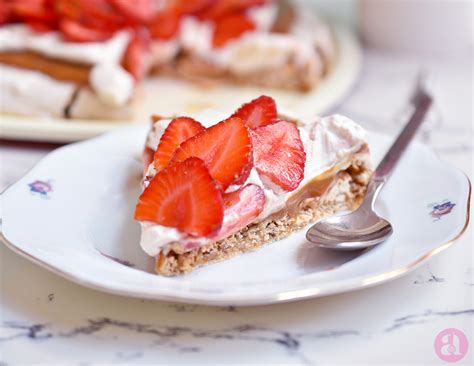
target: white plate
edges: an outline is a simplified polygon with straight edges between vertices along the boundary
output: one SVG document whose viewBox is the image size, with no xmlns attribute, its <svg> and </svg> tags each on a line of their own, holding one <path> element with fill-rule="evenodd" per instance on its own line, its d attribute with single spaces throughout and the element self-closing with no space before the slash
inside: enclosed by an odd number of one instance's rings
<svg viewBox="0 0 474 366">
<path fill-rule="evenodd" d="M 2 195 L 3 210 L 2 225 L 3 241 L 9 248 L 48 269 L 75 282 L 103 291 L 137 297 L 219 305 L 231 304 L 244 305 L 272 303 L 338 293 L 381 283 L 406 273 L 433 255 L 448 247 L 465 229 L 468 222 L 470 183 L 463 173 L 438 159 L 430 149 L 419 143 L 412 144 L 389 182 L 382 192 L 376 210 L 394 225 L 394 234 L 388 241 L 379 246 L 364 252 L 338 253 L 312 247 L 306 242 L 304 230 L 255 252 L 241 255 L 229 260 L 202 268 L 189 275 L 172 278 L 159 277 L 150 271 L 152 262 L 139 248 L 139 225 L 131 218 L 140 188 L 141 165 L 140 156 L 149 124 L 131 126 L 91 140 L 67 146 L 54 151 Z M 370 142 L 375 162 L 379 159 L 391 142 L 388 136 L 371 134 Z"/>
<path fill-rule="evenodd" d="M 139 93 L 144 96 L 137 107 L 138 113 L 135 120 L 141 121 L 149 119 L 150 114 L 172 115 L 176 113 L 192 115 L 206 108 L 216 108 L 234 110 L 243 103 L 263 94 L 271 95 L 276 99 L 278 106 L 297 111 L 304 116 L 306 114 L 310 115 L 321 114 L 333 107 L 350 91 L 359 74 L 361 63 L 361 50 L 358 40 L 351 31 L 343 27 L 336 27 L 334 32 L 336 36 L 338 49 L 338 55 L 332 70 L 329 74 L 313 92 L 307 93 L 298 93 L 258 88 L 227 86 L 202 87 L 192 83 L 162 78 L 154 78 L 147 81 Z M 68 120 L 43 117 L 20 117 L 8 115 L 0 115 L 0 138 L 57 142 L 67 142 L 83 140 L 131 123 L 130 122 L 79 120 Z"/>
</svg>

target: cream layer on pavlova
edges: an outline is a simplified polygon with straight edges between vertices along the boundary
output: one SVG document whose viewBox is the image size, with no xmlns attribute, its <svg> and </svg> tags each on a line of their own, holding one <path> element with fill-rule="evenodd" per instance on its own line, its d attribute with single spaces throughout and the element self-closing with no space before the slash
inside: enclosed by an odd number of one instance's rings
<svg viewBox="0 0 474 366">
<path fill-rule="evenodd" d="M 188 117 L 168 118 L 156 118 L 147 139 L 145 151 L 145 177 L 143 183 L 143 191 L 136 209 L 135 218 L 140 221 L 142 230 L 140 245 L 148 255 L 159 257 L 172 251 L 177 255 L 192 252 L 222 241 L 247 227 L 268 221 L 271 217 L 280 218 L 290 214 L 289 210 L 298 210 L 300 202 L 325 193 L 339 172 L 344 171 L 352 165 L 354 156 L 364 151 L 368 155 L 366 132 L 359 126 L 345 116 L 335 115 L 306 122 L 278 113 L 273 98 L 262 96 L 240 107 L 231 117 L 216 111 L 205 112 L 193 119 Z"/>
</svg>

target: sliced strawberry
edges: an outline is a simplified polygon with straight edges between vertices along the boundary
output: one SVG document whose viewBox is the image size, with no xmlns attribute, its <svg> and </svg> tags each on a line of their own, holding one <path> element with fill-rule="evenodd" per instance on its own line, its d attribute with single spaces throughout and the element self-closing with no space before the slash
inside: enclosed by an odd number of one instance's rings
<svg viewBox="0 0 474 366">
<path fill-rule="evenodd" d="M 55 20 L 56 16 L 53 10 L 51 1 L 47 0 L 18 0 L 11 2 L 10 6 L 13 13 L 18 17 L 26 20 L 37 21 L 50 22 Z"/>
<path fill-rule="evenodd" d="M 173 154 L 180 144 L 192 137 L 205 130 L 205 129 L 200 123 L 189 117 L 179 117 L 172 120 L 165 130 L 161 138 L 154 156 L 154 165 L 156 170 L 159 171 L 167 166 L 173 155 Z"/>
<path fill-rule="evenodd" d="M 193 156 L 201 158 L 206 164 L 210 172 L 214 179 L 219 182 L 224 190 L 231 184 L 242 179 L 242 176 L 248 173 L 252 165 L 252 147 L 249 132 L 243 121 L 240 118 L 234 117 L 223 121 L 211 127 L 182 143 L 173 155 L 172 161 L 179 162 Z"/>
<path fill-rule="evenodd" d="M 156 1 L 152 0 L 109 0 L 112 5 L 131 22 L 140 23 L 147 23 L 151 21 L 155 16 L 157 10 Z"/>
<path fill-rule="evenodd" d="M 71 20 L 80 21 L 83 11 L 81 4 L 79 0 L 56 0 L 54 5 L 55 7 L 55 11 L 59 16 L 62 19 L 66 18 Z"/>
<path fill-rule="evenodd" d="M 135 211 L 135 219 L 141 221 L 150 221 L 165 226 L 175 228 L 190 235 L 203 236 L 211 235 L 220 229 L 223 219 L 223 204 L 221 192 L 216 183 L 211 176 L 203 161 L 194 156 L 182 162 L 173 164 L 159 172 L 150 182 L 141 195 Z"/>
<path fill-rule="evenodd" d="M 222 227 L 216 234 L 216 239 L 219 240 L 230 235 L 235 232 L 245 227 L 254 221 L 260 214 L 263 211 L 266 199 L 262 188 L 254 184 L 249 184 L 233 192 L 224 194 L 223 198 L 224 206 L 224 218 Z"/>
<path fill-rule="evenodd" d="M 149 71 L 151 67 L 151 61 L 149 52 L 150 42 L 148 32 L 144 29 L 139 29 L 134 35 L 128 46 L 124 56 L 123 63 L 124 68 L 129 71 L 136 80 L 142 80 L 146 75 Z"/>
<path fill-rule="evenodd" d="M 119 13 L 115 9 L 111 4 L 109 0 L 80 0 L 81 5 L 84 12 L 91 16 L 112 24 L 112 23 L 119 24 L 124 22 L 124 17 Z"/>
<path fill-rule="evenodd" d="M 223 17 L 216 21 L 214 33 L 213 38 L 213 46 L 217 48 L 223 46 L 229 41 L 240 36 L 244 33 L 255 29 L 255 24 L 243 13 L 236 13 Z"/>
<path fill-rule="evenodd" d="M 74 42 L 101 42 L 106 40 L 110 38 L 113 34 L 112 32 L 89 28 L 78 22 L 68 19 L 64 19 L 59 22 L 59 28 L 64 38 L 68 40 Z"/>
<path fill-rule="evenodd" d="M 164 39 L 164 40 L 173 38 L 177 33 L 179 29 L 180 21 L 180 15 L 175 9 L 171 9 L 166 11 L 157 13 L 155 17 L 151 23 L 149 27 L 152 39 Z"/>
<path fill-rule="evenodd" d="M 170 7 L 177 10 L 181 14 L 195 14 L 203 11 L 213 4 L 216 0 L 170 0 Z"/>
<path fill-rule="evenodd" d="M 55 25 L 51 23 L 39 21 L 26 21 L 26 24 L 34 31 L 38 33 L 43 33 L 52 31 L 56 29 Z"/>
<path fill-rule="evenodd" d="M 278 116 L 276 104 L 273 98 L 263 95 L 241 106 L 232 116 L 239 117 L 245 121 L 246 125 L 250 128 L 256 128 L 260 126 L 264 126 L 276 121 Z"/>
<path fill-rule="evenodd" d="M 8 23 L 14 20 L 15 19 L 11 4 L 4 1 L 0 1 L 0 25 Z"/>
<path fill-rule="evenodd" d="M 263 126 L 251 131 L 252 141 L 254 149 L 254 164 L 259 174 L 286 191 L 291 191 L 297 188 L 304 176 L 304 169 L 306 156 L 299 132 L 295 124 L 287 121 L 280 121 L 269 125 Z"/>
<path fill-rule="evenodd" d="M 234 14 L 238 12 L 241 12 L 249 8 L 249 7 L 262 5 L 269 1 L 265 0 L 226 0 L 224 1 L 214 1 L 212 5 L 204 10 L 200 15 L 201 18 L 207 19 L 211 19 L 216 20 L 221 18 L 230 14 Z"/>
</svg>

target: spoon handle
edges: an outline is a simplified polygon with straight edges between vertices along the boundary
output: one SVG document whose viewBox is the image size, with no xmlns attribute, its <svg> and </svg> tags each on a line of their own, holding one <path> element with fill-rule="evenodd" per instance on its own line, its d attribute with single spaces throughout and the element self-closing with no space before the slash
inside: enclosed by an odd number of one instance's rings
<svg viewBox="0 0 474 366">
<path fill-rule="evenodd" d="M 402 155 L 411 141 L 416 132 L 423 121 L 426 114 L 432 103 L 432 97 L 419 87 L 412 99 L 412 103 L 415 109 L 406 125 L 400 133 L 391 147 L 377 167 L 373 175 L 372 180 L 384 183 L 388 178 Z"/>
<path fill-rule="evenodd" d="M 409 120 L 377 167 L 373 174 L 369 184 L 363 201 L 360 208 L 365 209 L 373 210 L 373 206 L 378 194 L 394 169 L 397 163 L 411 141 L 423 120 L 432 103 L 432 98 L 424 89 L 420 82 L 411 100 L 414 110 Z"/>
</svg>

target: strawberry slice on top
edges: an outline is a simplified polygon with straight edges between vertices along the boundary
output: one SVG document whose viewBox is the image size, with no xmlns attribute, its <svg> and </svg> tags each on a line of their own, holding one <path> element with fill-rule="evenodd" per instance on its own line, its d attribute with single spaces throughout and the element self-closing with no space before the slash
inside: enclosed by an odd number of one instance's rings
<svg viewBox="0 0 474 366">
<path fill-rule="evenodd" d="M 208 236 L 218 231 L 222 226 L 224 210 L 221 191 L 210 174 L 204 162 L 200 158 L 191 157 L 182 162 L 173 164 L 159 172 L 150 182 L 141 195 L 135 211 L 135 219 L 139 221 L 146 221 L 155 223 L 163 226 L 175 228 L 184 233 L 195 236 Z"/>
<path fill-rule="evenodd" d="M 263 211 L 266 199 L 262 188 L 254 184 L 248 184 L 235 191 L 223 194 L 224 212 L 225 219 L 221 228 L 216 234 L 217 240 L 224 238 L 245 227 L 254 221 L 260 214 Z"/>
<path fill-rule="evenodd" d="M 250 102 L 244 104 L 231 116 L 238 117 L 244 120 L 246 124 L 249 128 L 256 128 L 260 126 L 264 126 L 274 122 L 278 119 L 277 107 L 275 102 L 273 98 L 263 95 L 255 99 Z"/>
<path fill-rule="evenodd" d="M 173 154 L 180 144 L 192 137 L 205 130 L 205 129 L 200 123 L 189 117 L 179 117 L 173 119 L 169 124 L 162 135 L 155 154 L 154 157 L 154 168 L 158 171 L 168 166 Z"/>
<path fill-rule="evenodd" d="M 179 30 L 180 25 L 181 15 L 176 9 L 172 8 L 162 11 L 158 12 L 149 26 L 150 33 L 152 38 L 155 39 L 168 40 L 176 36 Z"/>
<path fill-rule="evenodd" d="M 231 40 L 240 36 L 244 33 L 255 29 L 255 25 L 252 20 L 247 17 L 244 13 L 235 13 L 223 17 L 215 21 L 215 27 L 213 37 L 213 47 L 218 48 L 223 46 Z"/>
<path fill-rule="evenodd" d="M 154 0 L 109 0 L 112 5 L 122 14 L 126 17 L 129 23 L 147 23 L 151 21 L 154 17 L 156 13 L 157 9 L 157 2 Z"/>
<path fill-rule="evenodd" d="M 151 67 L 151 57 L 149 51 L 151 40 L 148 31 L 144 28 L 139 28 L 135 30 L 132 40 L 129 42 L 122 61 L 124 68 L 138 81 L 142 80 L 148 73 Z"/>
<path fill-rule="evenodd" d="M 303 144 L 300 137 L 299 131 L 294 123 L 285 121 L 280 121 L 251 130 L 252 142 L 254 149 L 254 164 L 256 169 L 260 176 L 267 179 L 273 184 L 278 186 L 285 191 L 292 191 L 297 188 L 304 177 L 304 170 L 306 159 L 306 155 Z"/>
<path fill-rule="evenodd" d="M 9 7 L 13 14 L 15 16 L 26 21 L 40 21 L 46 23 L 52 22 L 56 20 L 56 14 L 54 13 L 54 9 L 52 1 L 46 0 L 24 0 L 20 1 L 2 1 L 1 7 Z M 5 2 L 5 5 L 2 3 Z"/>
<path fill-rule="evenodd" d="M 243 120 L 237 117 L 231 117 L 207 129 L 182 143 L 174 153 L 171 162 L 178 162 L 183 161 L 192 156 L 197 157 L 203 160 L 208 168 L 212 177 L 220 184 L 223 190 L 233 183 L 242 181 L 243 177 L 248 176 L 252 167 L 252 144 L 248 129 Z"/>
<path fill-rule="evenodd" d="M 59 22 L 59 29 L 62 33 L 63 37 L 69 41 L 76 42 L 101 42 L 106 40 L 112 37 L 113 32 L 105 30 L 101 30 L 88 27 L 81 23 L 76 21 L 67 19 L 64 19 Z"/>
<path fill-rule="evenodd" d="M 242 12 L 251 7 L 263 5 L 269 1 L 267 0 L 226 0 L 222 1 L 214 1 L 202 10 L 199 16 L 204 19 L 212 19 L 214 20 L 219 19 L 227 15 Z"/>
</svg>

